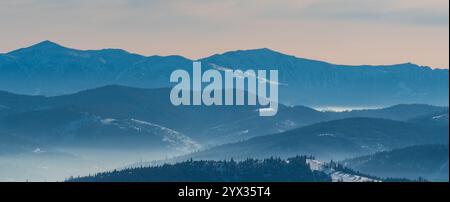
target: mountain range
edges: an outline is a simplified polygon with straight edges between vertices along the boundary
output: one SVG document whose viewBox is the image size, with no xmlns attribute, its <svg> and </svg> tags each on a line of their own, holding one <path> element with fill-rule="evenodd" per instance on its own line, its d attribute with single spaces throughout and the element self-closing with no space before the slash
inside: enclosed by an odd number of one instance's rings
<svg viewBox="0 0 450 202">
<path fill-rule="evenodd" d="M 374 119 L 361 119 L 367 128 L 360 128 L 359 131 L 366 132 L 372 127 L 378 126 L 385 129 L 396 123 L 401 124 L 409 119 L 420 118 L 431 114 L 448 112 L 448 108 L 417 104 L 411 105 L 398 105 L 386 108 L 369 110 L 359 110 L 344 112 L 321 112 L 305 106 L 297 106 L 291 107 L 280 105 L 278 114 L 273 117 L 259 117 L 258 112 L 258 106 L 175 106 L 171 104 L 168 95 L 170 89 L 166 88 L 154 89 L 144 89 L 119 86 L 106 86 L 73 94 L 51 97 L 18 95 L 6 92 L 0 92 L 0 126 L 0 136 L 26 140 L 38 144 L 50 146 L 92 146 L 119 149 L 139 148 L 154 149 L 169 148 L 187 152 L 227 143 L 246 140 L 253 137 L 280 133 L 309 125 L 339 119 L 346 119 L 356 121 L 351 117 L 370 117 Z M 417 133 L 417 124 L 403 125 L 413 133 Z M 357 124 L 348 130 L 354 130 L 364 125 Z M 335 131 L 325 131 L 322 133 L 334 133 Z M 351 123 L 337 122 L 338 125 Z M 321 125 L 316 127 L 323 129 L 325 125 Z M 385 121 L 377 118 L 392 119 Z M 392 134 L 396 128 L 390 128 Z M 429 126 L 420 126 L 424 128 Z"/>
<path fill-rule="evenodd" d="M 434 69 L 409 63 L 393 65 L 381 65 L 377 66 L 365 65 L 357 66 L 339 65 L 287 55 L 266 48 L 260 49 L 232 51 L 203 58 L 198 60 L 203 62 L 204 70 L 219 67 L 234 69 L 275 69 L 279 71 L 280 93 L 280 102 L 289 105 L 326 106 L 364 106 L 380 107 L 402 103 L 419 103 L 446 106 L 448 102 L 449 73 L 447 69 Z M 51 41 L 44 41 L 32 46 L 0 54 L 0 90 L 21 94 L 36 95 L 56 95 L 69 94 L 106 85 L 121 85 L 144 88 L 159 88 L 170 87 L 169 76 L 176 69 L 190 70 L 192 66 L 192 60 L 181 56 L 145 56 L 134 54 L 118 49 L 86 50 L 78 50 L 64 47 Z"/>
<path fill-rule="evenodd" d="M 35 179 L 60 179 L 65 176 L 84 174 L 129 165 L 146 165 L 147 161 L 139 163 L 138 156 L 147 160 L 154 160 L 176 155 L 183 156 L 168 159 L 163 162 L 177 162 L 191 158 L 220 160 L 232 158 L 243 159 L 251 157 L 260 158 L 274 156 L 286 157 L 304 154 L 314 155 L 323 160 L 341 160 L 382 151 L 420 144 L 448 144 L 448 108 L 421 104 L 402 104 L 380 109 L 357 110 L 338 112 L 320 111 L 304 106 L 290 106 L 280 105 L 278 115 L 271 117 L 259 117 L 258 112 L 259 106 L 175 106 L 171 104 L 168 95 L 170 88 L 146 89 L 112 85 L 60 96 L 39 96 L 21 95 L 0 91 L 0 172 L 0 180 Z M 345 178 L 346 174 L 338 174 L 339 178 Z"/>
<path fill-rule="evenodd" d="M 70 176 L 104 171 L 127 165 L 139 166 L 152 164 L 175 163 L 192 159 L 199 160 L 198 165 L 216 171 L 215 165 L 227 164 L 224 159 L 237 159 L 278 157 L 285 158 L 300 155 L 314 155 L 318 160 L 308 159 L 309 168 L 305 172 L 318 172 L 326 174 L 327 180 L 369 180 L 371 176 L 361 176 L 347 168 L 327 166 L 319 161 L 338 160 L 350 168 L 383 177 L 423 177 L 434 180 L 449 179 L 439 171 L 448 169 L 448 145 L 446 155 L 442 153 L 449 141 L 448 106 L 448 70 L 418 66 L 411 63 L 375 66 L 366 65 L 358 66 L 339 65 L 286 55 L 266 48 L 260 49 L 232 51 L 199 59 L 203 65 L 203 71 L 210 69 L 225 71 L 232 69 L 274 69 L 279 71 L 280 102 L 277 115 L 270 117 L 261 117 L 258 112 L 264 106 L 254 105 L 232 106 L 174 106 L 170 101 L 170 74 L 176 69 L 191 70 L 193 60 L 178 56 L 143 56 L 118 49 L 80 50 L 64 47 L 51 41 L 45 41 L 32 46 L 0 54 L 0 180 L 29 179 L 59 179 Z M 318 110 L 329 108 L 352 108 L 353 110 L 336 111 Z M 133 170 L 137 172 L 160 169 L 153 167 Z M 187 161 L 166 169 L 179 169 Z M 277 166 L 286 166 L 284 161 L 278 161 Z M 414 164 L 422 161 L 427 164 Z"/>
</svg>

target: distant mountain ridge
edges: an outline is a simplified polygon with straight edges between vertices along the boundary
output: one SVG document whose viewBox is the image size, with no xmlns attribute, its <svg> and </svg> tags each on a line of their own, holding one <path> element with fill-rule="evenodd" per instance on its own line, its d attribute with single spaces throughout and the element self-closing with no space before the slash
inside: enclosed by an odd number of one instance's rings
<svg viewBox="0 0 450 202">
<path fill-rule="evenodd" d="M 22 94 L 32 94 L 55 95 L 67 94 L 102 86 L 114 84 L 125 84 L 136 87 L 145 86 L 148 88 L 167 86 L 168 77 L 160 78 L 168 73 L 167 67 L 176 68 L 189 68 L 191 64 L 190 60 L 179 56 L 167 57 L 153 56 L 147 57 L 129 53 L 123 50 L 117 49 L 89 50 L 77 50 L 64 47 L 49 41 L 45 41 L 35 45 L 0 55 L 0 89 Z M 142 79 L 143 75 L 147 77 Z"/>
<path fill-rule="evenodd" d="M 299 103 L 310 106 L 385 106 L 400 103 L 419 103 L 439 105 L 448 105 L 448 70 L 430 68 L 408 63 L 392 65 L 381 65 L 377 66 L 367 65 L 354 66 L 350 65 L 338 65 L 325 62 L 295 57 L 276 52 L 264 47 L 263 49 L 231 51 L 223 54 L 217 54 L 200 60 L 208 64 L 213 64 L 234 69 L 279 69 L 279 81 L 286 85 L 280 85 L 280 99 L 282 103 L 295 105 Z"/>
<path fill-rule="evenodd" d="M 419 103 L 448 106 L 448 70 L 423 67 L 408 63 L 396 65 L 374 66 L 365 65 L 357 66 L 338 65 L 286 55 L 269 49 L 261 49 L 232 51 L 200 59 L 204 65 L 204 69 L 213 68 L 213 65 L 235 69 L 278 69 L 281 83 L 286 84 L 280 86 L 280 102 L 289 105 L 330 106 L 386 106 L 401 103 Z M 169 79 L 171 72 L 176 69 L 182 69 L 191 70 L 192 60 L 179 56 L 145 56 L 134 54 L 118 49 L 86 50 L 79 50 L 67 48 L 50 41 L 45 41 L 35 45 L 0 55 L 0 90 L 22 94 L 37 95 L 61 95 L 113 84 L 144 88 L 158 88 L 171 86 Z"/>
</svg>

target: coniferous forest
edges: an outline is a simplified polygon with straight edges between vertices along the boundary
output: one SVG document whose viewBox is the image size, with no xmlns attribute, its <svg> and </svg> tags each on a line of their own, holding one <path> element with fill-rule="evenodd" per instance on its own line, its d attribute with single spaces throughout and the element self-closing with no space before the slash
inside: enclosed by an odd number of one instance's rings
<svg viewBox="0 0 450 202">
<path fill-rule="evenodd" d="M 132 168 L 121 170 L 116 170 L 109 172 L 99 173 L 92 176 L 74 178 L 70 178 L 66 181 L 73 182 L 166 182 L 207 182 L 211 181 L 216 182 L 331 182 L 331 177 L 323 171 L 313 171 L 307 163 L 308 156 L 297 156 L 295 157 L 286 159 L 276 158 L 269 158 L 261 160 L 249 159 L 242 161 L 236 161 L 232 159 L 227 161 L 196 161 L 190 160 L 180 163 L 172 164 L 166 164 L 161 166 Z"/>
</svg>

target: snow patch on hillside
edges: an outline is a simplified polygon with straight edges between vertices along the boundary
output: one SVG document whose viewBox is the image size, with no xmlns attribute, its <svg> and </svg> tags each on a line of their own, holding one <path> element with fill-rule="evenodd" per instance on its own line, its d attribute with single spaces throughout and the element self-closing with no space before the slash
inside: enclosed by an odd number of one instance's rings
<svg viewBox="0 0 450 202">
<path fill-rule="evenodd" d="M 156 124 L 136 119 L 121 119 L 107 118 L 96 116 L 92 116 L 88 115 L 76 120 L 71 122 L 67 124 L 62 127 L 57 129 L 59 134 L 64 134 L 64 138 L 68 141 L 74 138 L 75 135 L 79 134 L 79 130 L 87 126 L 92 126 L 95 128 L 107 127 L 112 128 L 110 127 L 125 131 L 124 135 L 125 134 L 137 134 L 135 133 L 126 133 L 127 129 L 128 130 L 136 131 L 138 135 L 147 136 L 153 136 L 160 137 L 163 142 L 166 142 L 168 147 L 176 150 L 181 153 L 188 153 L 198 151 L 202 146 L 196 142 L 189 137 L 179 132 L 169 128 Z"/>
<path fill-rule="evenodd" d="M 116 119 L 108 118 L 104 119 L 101 119 L 101 123 L 106 125 L 110 125 L 112 122 L 116 121 Z"/>
<path fill-rule="evenodd" d="M 326 173 L 330 175 L 332 179 L 333 182 L 380 182 L 377 180 L 357 175 L 346 173 L 329 168 L 325 165 L 325 163 L 315 160 L 311 159 L 307 159 L 307 162 L 312 170 L 315 171 L 321 171 Z"/>
<path fill-rule="evenodd" d="M 334 137 L 337 135 L 330 133 L 324 133 L 316 135 L 319 137 L 328 137 L 326 136 L 330 137 Z"/>
<path fill-rule="evenodd" d="M 437 120 L 448 120 L 449 119 L 449 115 L 447 114 L 443 114 L 441 115 L 440 115 L 432 117 L 432 119 Z"/>
<path fill-rule="evenodd" d="M 200 149 L 201 148 L 200 144 L 197 143 L 193 140 L 187 136 L 179 132 L 169 128 L 156 124 L 140 120 L 135 119 L 131 119 L 131 121 L 139 125 L 135 126 L 137 127 L 141 130 L 149 130 L 149 128 L 143 127 L 141 126 L 150 126 L 152 131 L 153 132 L 163 137 L 163 141 L 169 142 L 174 148 L 182 152 L 186 153 L 195 151 Z"/>
</svg>

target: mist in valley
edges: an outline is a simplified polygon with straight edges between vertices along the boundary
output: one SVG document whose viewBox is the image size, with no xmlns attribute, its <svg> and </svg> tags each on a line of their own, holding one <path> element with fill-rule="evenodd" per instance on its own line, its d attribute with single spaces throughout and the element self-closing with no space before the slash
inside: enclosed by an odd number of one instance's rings
<svg viewBox="0 0 450 202">
<path fill-rule="evenodd" d="M 141 162 L 145 162 L 159 160 L 165 160 L 181 153 L 165 151 L 156 151 L 134 150 L 130 149 L 129 151 L 124 150 L 102 149 L 91 149 L 69 148 L 57 149 L 51 152 L 40 150 L 38 148 L 27 153 L 0 155 L 0 181 L 17 181 L 21 182 L 28 181 L 32 182 L 36 181 L 40 182 L 47 181 L 63 181 L 71 177 L 84 176 L 107 171 L 124 168 L 125 166 Z"/>
</svg>

